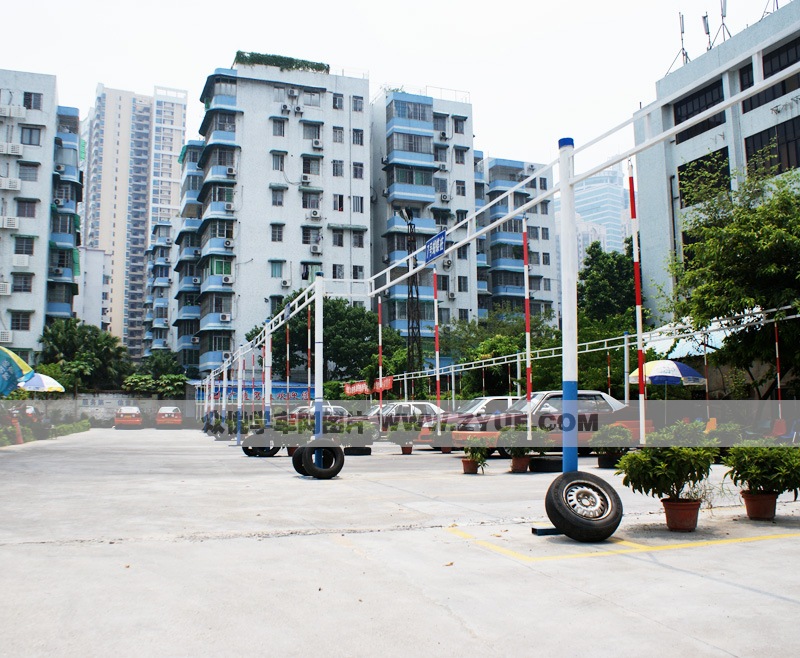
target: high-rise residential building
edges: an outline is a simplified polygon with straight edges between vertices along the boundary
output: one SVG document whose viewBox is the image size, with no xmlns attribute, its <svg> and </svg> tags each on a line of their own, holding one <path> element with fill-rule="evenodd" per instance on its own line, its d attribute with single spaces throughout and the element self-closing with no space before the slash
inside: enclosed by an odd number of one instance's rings
<svg viewBox="0 0 800 658">
<path fill-rule="evenodd" d="M 367 103 L 369 90 L 368 79 L 331 74 L 327 65 L 253 53 L 238 53 L 233 69 L 218 69 L 208 78 L 200 98 L 207 108 L 200 129 L 203 141 L 188 141 L 182 155 L 182 196 L 180 226 L 175 227 L 172 249 L 176 262 L 170 283 L 168 266 L 154 262 L 153 282 L 169 286 L 177 304 L 171 324 L 176 327 L 175 348 L 186 366 L 197 364 L 202 373 L 219 366 L 232 350 L 246 341 L 246 333 L 274 314 L 285 295 L 308 286 L 321 270 L 331 291 L 362 305 L 365 301 L 358 282 L 370 276 L 370 125 Z"/>
<path fill-rule="evenodd" d="M 470 102 L 457 98 L 459 92 L 443 93 L 436 97 L 425 94 L 386 90 L 374 99 L 372 105 L 372 175 L 373 183 L 372 226 L 374 267 L 377 272 L 403 259 L 409 252 L 409 239 L 413 248 L 419 248 L 432 236 L 464 219 L 475 210 L 475 197 L 472 110 Z M 473 243 L 437 263 L 437 281 L 440 323 L 446 323 L 453 319 L 472 319 L 478 317 L 477 254 Z M 418 304 L 420 337 L 433 337 L 434 315 L 433 269 L 428 268 L 417 275 L 417 295 L 410 279 L 385 291 L 383 320 L 406 337 L 409 332 L 409 316 L 415 317 L 414 305 Z M 447 237 L 449 245 L 468 234 L 466 227 Z M 408 271 L 404 266 L 393 270 L 401 274 Z M 413 224 L 413 235 L 408 225 Z"/>
<path fill-rule="evenodd" d="M 145 253 L 151 226 L 168 222 L 179 206 L 179 179 L 177 161 L 184 139 L 185 127 L 186 92 L 157 87 L 153 96 L 107 88 L 100 84 L 97 89 L 96 103 L 89 118 L 86 181 L 85 223 L 88 247 L 104 250 L 110 257 L 110 268 L 104 274 L 107 287 L 103 308 L 103 328 L 120 337 L 134 359 L 142 358 L 144 346 Z"/>
<path fill-rule="evenodd" d="M 80 268 L 77 248 L 80 244 L 80 223 L 76 205 L 82 200 L 83 180 L 78 166 L 80 146 L 78 109 L 58 106 L 55 76 L 14 71 L 0 70 L 0 343 L 31 363 L 40 347 L 39 340 L 46 323 L 58 318 L 70 318 L 73 314 L 73 297 Z"/>
<path fill-rule="evenodd" d="M 673 257 L 682 258 L 684 241 L 684 191 L 689 167 L 708 165 L 719 160 L 729 172 L 742 172 L 753 154 L 775 141 L 778 164 L 784 170 L 797 167 L 800 160 L 800 74 L 795 73 L 760 92 L 676 134 L 673 139 L 661 142 L 639 154 L 636 159 L 638 212 L 640 235 L 643 291 L 646 303 L 656 315 L 661 294 L 672 295 L 674 282 L 668 264 Z M 800 61 L 800 2 L 791 2 L 656 82 L 657 100 L 634 115 L 636 142 L 641 143 L 665 130 L 675 127 L 763 80 L 767 81 Z"/>
</svg>

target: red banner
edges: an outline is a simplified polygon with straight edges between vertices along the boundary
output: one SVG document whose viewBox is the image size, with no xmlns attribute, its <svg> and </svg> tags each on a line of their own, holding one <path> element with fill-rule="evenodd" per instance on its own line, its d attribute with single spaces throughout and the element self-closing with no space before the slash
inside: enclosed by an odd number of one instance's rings
<svg viewBox="0 0 800 658">
<path fill-rule="evenodd" d="M 393 376 L 389 376 L 382 379 L 376 379 L 373 387 L 371 389 L 365 380 L 344 384 L 344 391 L 347 396 L 359 395 L 367 395 L 371 393 L 376 393 L 383 391 L 390 390 L 393 385 Z"/>
</svg>

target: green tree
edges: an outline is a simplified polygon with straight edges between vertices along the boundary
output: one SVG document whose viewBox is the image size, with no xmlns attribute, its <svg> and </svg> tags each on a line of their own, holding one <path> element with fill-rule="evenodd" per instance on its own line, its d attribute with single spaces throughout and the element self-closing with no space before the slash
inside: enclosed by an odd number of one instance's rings
<svg viewBox="0 0 800 658">
<path fill-rule="evenodd" d="M 793 170 L 777 176 L 770 152 L 751 159 L 748 171 L 733 174 L 736 184 L 722 186 L 711 176 L 696 172 L 684 186 L 693 205 L 685 220 L 683 259 L 672 264 L 677 284 L 669 309 L 679 318 L 687 318 L 694 327 L 706 327 L 715 319 L 740 315 L 758 309 L 773 309 L 800 304 L 800 192 L 800 171 Z M 767 325 L 760 327 L 747 327 L 729 334 L 714 360 L 745 369 L 755 387 L 766 383 L 761 389 L 762 398 L 771 395 L 775 382 L 774 326 Z M 782 376 L 789 379 L 800 357 L 800 322 L 780 323 Z M 752 363 L 758 360 L 773 366 L 760 380 L 753 374 Z M 726 322 L 731 327 L 744 326 L 749 321 L 744 318 Z"/>
<path fill-rule="evenodd" d="M 180 375 L 185 374 L 184 369 L 179 362 L 176 354 L 166 350 L 156 350 L 151 353 L 151 355 L 142 360 L 137 370 L 138 374 L 148 374 L 152 376 L 154 380 L 158 380 L 164 375 Z"/>
<path fill-rule="evenodd" d="M 122 384 L 122 389 L 128 392 L 143 396 L 150 395 L 156 391 L 157 386 L 156 382 L 151 375 L 136 373 L 127 377 Z"/>
<path fill-rule="evenodd" d="M 589 320 L 599 320 L 609 317 L 623 315 L 635 307 L 635 296 L 632 239 L 628 237 L 625 241 L 625 253 L 611 252 L 604 252 L 599 242 L 592 243 L 587 250 L 583 266 L 579 273 L 578 290 L 578 306 Z"/>
<path fill-rule="evenodd" d="M 172 399 L 184 399 L 186 392 L 186 384 L 188 380 L 184 374 L 162 374 L 156 382 L 156 389 L 159 395 L 159 399 L 165 400 Z"/>
</svg>

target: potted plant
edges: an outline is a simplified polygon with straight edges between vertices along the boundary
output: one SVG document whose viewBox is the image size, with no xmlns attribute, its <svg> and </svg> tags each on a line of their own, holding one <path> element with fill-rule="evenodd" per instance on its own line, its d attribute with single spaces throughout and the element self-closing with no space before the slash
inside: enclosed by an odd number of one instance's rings
<svg viewBox="0 0 800 658">
<path fill-rule="evenodd" d="M 511 458 L 511 473 L 522 473 L 527 472 L 530 465 L 531 458 L 530 455 L 532 449 L 530 447 L 520 446 L 511 446 L 506 449 Z"/>
<path fill-rule="evenodd" d="M 731 469 L 724 475 L 730 478 L 736 486 L 742 487 L 741 494 L 744 501 L 747 515 L 751 520 L 771 520 L 775 518 L 777 497 L 784 492 L 794 490 L 796 496 L 800 485 L 800 448 L 788 446 L 774 446 L 765 441 L 748 441 L 730 448 L 722 462 Z"/>
<path fill-rule="evenodd" d="M 462 460 L 463 470 L 465 474 L 477 474 L 479 469 L 483 474 L 488 457 L 488 448 L 483 443 L 482 439 L 475 437 L 470 437 L 467 441 L 464 451 L 465 456 Z"/>
<path fill-rule="evenodd" d="M 714 441 L 704 433 L 705 424 L 701 422 L 678 422 L 648 436 L 648 447 L 624 455 L 618 462 L 616 474 L 624 475 L 623 484 L 638 492 L 660 497 L 665 511 L 668 527 L 671 531 L 690 532 L 695 530 L 703 492 L 702 488 L 718 453 Z"/>
<path fill-rule="evenodd" d="M 598 456 L 598 468 L 615 468 L 620 458 L 630 450 L 634 445 L 632 434 L 629 429 L 621 425 L 611 424 L 613 425 L 605 425 L 593 433 L 589 441 L 589 445 Z"/>
<path fill-rule="evenodd" d="M 502 428 L 498 442 L 498 446 L 500 450 L 505 452 L 511 459 L 511 472 L 516 473 L 527 472 L 531 459 L 530 454 L 535 447 L 527 440 L 527 435 L 525 430 L 518 427 L 510 426 Z"/>
</svg>

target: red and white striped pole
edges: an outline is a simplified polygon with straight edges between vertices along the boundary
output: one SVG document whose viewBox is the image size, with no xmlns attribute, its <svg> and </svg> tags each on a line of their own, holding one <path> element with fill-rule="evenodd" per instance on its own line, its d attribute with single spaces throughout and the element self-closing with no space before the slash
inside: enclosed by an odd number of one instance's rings
<svg viewBox="0 0 800 658">
<path fill-rule="evenodd" d="M 608 394 L 611 395 L 611 361 L 610 350 L 607 350 L 607 382 Z"/>
<path fill-rule="evenodd" d="M 774 325 L 775 342 L 776 364 L 777 391 L 778 405 L 778 418 L 782 420 L 782 401 L 781 378 L 780 356 L 779 351 L 779 338 L 778 321 L 776 317 Z"/>
<path fill-rule="evenodd" d="M 637 349 L 638 371 L 639 415 L 639 441 L 641 445 L 646 442 L 645 427 L 645 383 L 643 337 L 642 298 L 642 287 L 641 270 L 639 256 L 639 227 L 636 212 L 636 203 L 632 161 L 628 160 L 629 178 L 629 194 L 631 214 L 633 258 L 634 271 L 636 313 Z"/>
<path fill-rule="evenodd" d="M 312 340 L 311 333 L 311 308 L 309 304 L 307 308 L 307 397 L 310 405 L 312 400 L 311 393 L 312 371 L 311 340 Z"/>
<path fill-rule="evenodd" d="M 436 405 L 440 409 L 441 399 L 440 364 L 439 329 L 438 306 L 438 291 L 437 270 L 434 265 L 433 272 L 434 315 L 434 323 L 435 371 Z M 436 432 L 437 436 L 441 436 L 441 415 L 437 410 L 437 421 Z"/>
<path fill-rule="evenodd" d="M 526 380 L 527 420 L 526 424 L 527 428 L 527 438 L 530 442 L 532 438 L 531 416 L 532 412 L 531 406 L 532 382 L 531 347 L 531 327 L 530 304 L 529 261 L 529 250 L 528 237 L 527 214 L 523 214 L 522 229 L 523 255 L 524 289 L 525 338 Z"/>
<path fill-rule="evenodd" d="M 267 371 L 266 348 L 267 339 L 265 338 L 262 347 L 262 392 L 261 396 L 262 408 L 262 418 L 265 428 L 268 424 L 268 418 L 266 414 L 266 401 L 267 397 L 266 376 Z"/>
</svg>

